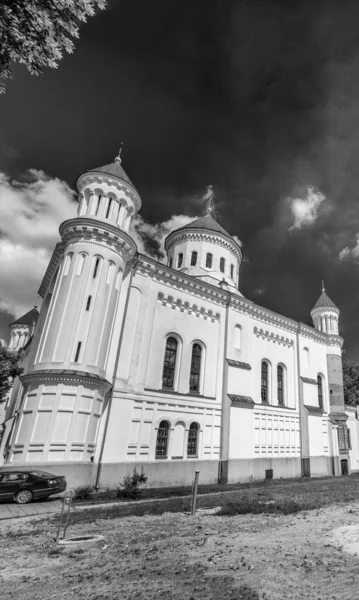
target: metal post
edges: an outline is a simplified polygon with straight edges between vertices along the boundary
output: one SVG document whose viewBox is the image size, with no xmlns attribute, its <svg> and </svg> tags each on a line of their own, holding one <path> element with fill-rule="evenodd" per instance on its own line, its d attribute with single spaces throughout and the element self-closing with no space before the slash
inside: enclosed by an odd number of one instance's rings
<svg viewBox="0 0 359 600">
<path fill-rule="evenodd" d="M 196 511 L 196 503 L 198 486 L 199 474 L 200 473 L 199 471 L 195 471 L 195 477 L 192 490 L 192 499 L 191 514 L 194 515 L 195 515 Z"/>
<path fill-rule="evenodd" d="M 60 536 L 61 527 L 63 527 L 63 533 L 61 539 L 65 539 L 65 536 L 69 521 L 70 512 L 72 504 L 73 494 L 71 490 L 65 493 L 63 499 L 63 503 L 58 526 L 56 538 L 56 542 L 59 540 Z M 65 506 L 67 507 L 67 511 L 65 519 L 65 523 L 63 525 L 63 518 Z"/>
</svg>

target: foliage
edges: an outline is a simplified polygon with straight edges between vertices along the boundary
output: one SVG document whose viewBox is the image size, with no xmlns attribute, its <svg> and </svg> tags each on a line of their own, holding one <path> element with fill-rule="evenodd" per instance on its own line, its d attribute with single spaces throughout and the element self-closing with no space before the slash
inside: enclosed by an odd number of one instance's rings
<svg viewBox="0 0 359 600">
<path fill-rule="evenodd" d="M 237 502 L 230 502 L 223 506 L 217 514 L 220 516 L 234 516 L 240 514 L 259 514 L 263 513 L 278 514 L 282 514 L 286 515 L 291 514 L 295 514 L 303 510 L 312 510 L 317 508 L 317 504 L 308 499 L 306 503 L 299 503 L 295 498 L 284 498 L 277 501 L 261 501 L 257 499 L 251 500 L 243 498 Z"/>
<path fill-rule="evenodd" d="M 145 474 L 142 466 L 141 473 L 138 473 L 135 466 L 132 476 L 128 475 L 124 476 L 123 481 L 117 491 L 117 497 L 132 499 L 137 499 L 141 493 L 140 486 L 147 482 L 148 478 Z"/>
<path fill-rule="evenodd" d="M 12 380 L 17 376 L 21 375 L 23 369 L 19 365 L 19 360 L 20 358 L 18 353 L 10 352 L 0 345 L 0 404 L 6 400 L 6 397 L 12 386 Z"/>
<path fill-rule="evenodd" d="M 97 8 L 104 9 L 106 5 L 106 0 L 2 0 L 2 6 L 0 24 L 0 37 L 1 41 L 0 58 L 0 79 L 4 80 L 12 77 L 11 63 L 20 63 L 25 65 L 31 74 L 38 75 L 42 73 L 44 67 L 57 68 L 58 62 L 63 57 L 63 50 L 71 54 L 74 49 L 73 38 L 79 38 L 79 25 L 89 17 L 94 15 Z M 5 92 L 5 85 L 0 83 L 0 92 Z"/>
<path fill-rule="evenodd" d="M 344 392 L 344 396 L 345 404 L 352 405 L 359 404 L 359 365 L 357 365 L 345 358 L 343 358 L 343 374 Z"/>
<path fill-rule="evenodd" d="M 91 498 L 92 494 L 94 491 L 94 486 L 90 485 L 84 485 L 86 486 L 82 486 L 75 488 L 73 496 L 74 500 L 83 500 Z"/>
</svg>

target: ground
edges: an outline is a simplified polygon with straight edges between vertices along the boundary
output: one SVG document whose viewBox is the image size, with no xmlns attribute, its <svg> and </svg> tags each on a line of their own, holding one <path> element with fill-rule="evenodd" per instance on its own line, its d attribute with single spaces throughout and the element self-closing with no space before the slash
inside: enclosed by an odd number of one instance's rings
<svg viewBox="0 0 359 600">
<path fill-rule="evenodd" d="M 0 564 L 2 598 L 27 599 L 31 597 L 40 600 L 61 600 L 69 598 L 83 598 L 95 600 L 149 600 L 160 598 L 179 600 L 215 600 L 223 598 L 234 600 L 293 600 L 305 598 L 313 600 L 359 599 L 359 557 L 343 549 L 343 528 L 351 527 L 359 532 L 359 503 L 351 503 L 300 512 L 296 515 L 252 514 L 229 516 L 206 515 L 202 513 L 193 517 L 183 513 L 105 519 L 97 518 L 94 522 L 71 524 L 67 535 L 101 534 L 105 536 L 104 546 L 80 552 L 62 554 L 53 540 L 57 522 L 55 516 L 50 520 L 19 519 L 15 522 L 3 521 L 0 525 L 0 542 L 2 550 Z"/>
</svg>

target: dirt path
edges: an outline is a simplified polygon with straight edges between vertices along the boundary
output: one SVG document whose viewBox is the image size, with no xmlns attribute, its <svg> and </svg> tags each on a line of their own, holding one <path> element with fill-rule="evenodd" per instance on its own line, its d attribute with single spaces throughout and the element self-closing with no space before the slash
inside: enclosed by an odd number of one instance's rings
<svg viewBox="0 0 359 600">
<path fill-rule="evenodd" d="M 3 523 L 0 530 L 1 539 L 0 580 L 2 598 L 49 600 L 63 600 L 69 598 L 88 598 L 94 600 L 149 600 L 160 598 L 180 600 L 239 599 L 293 600 L 307 598 L 314 600 L 359 600 L 359 557 L 342 550 L 342 527 L 354 526 L 359 537 L 359 504 L 330 508 L 284 517 L 257 515 L 230 517 L 204 516 L 192 517 L 179 514 L 168 514 L 158 517 L 132 517 L 114 520 L 100 520 L 90 525 L 80 525 L 70 528 L 69 535 L 100 533 L 106 537 L 105 547 L 67 555 L 59 554 L 52 540 L 55 529 L 53 524 L 47 531 L 42 521 L 28 521 L 11 526 Z"/>
</svg>

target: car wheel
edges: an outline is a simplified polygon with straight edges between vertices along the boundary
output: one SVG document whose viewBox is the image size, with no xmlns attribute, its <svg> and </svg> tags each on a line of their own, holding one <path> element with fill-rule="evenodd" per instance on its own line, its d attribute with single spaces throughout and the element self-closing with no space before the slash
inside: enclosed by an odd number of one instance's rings
<svg viewBox="0 0 359 600">
<path fill-rule="evenodd" d="M 18 492 L 15 497 L 15 501 L 19 504 L 26 504 L 32 501 L 33 496 L 32 492 L 29 490 L 22 490 Z"/>
</svg>

